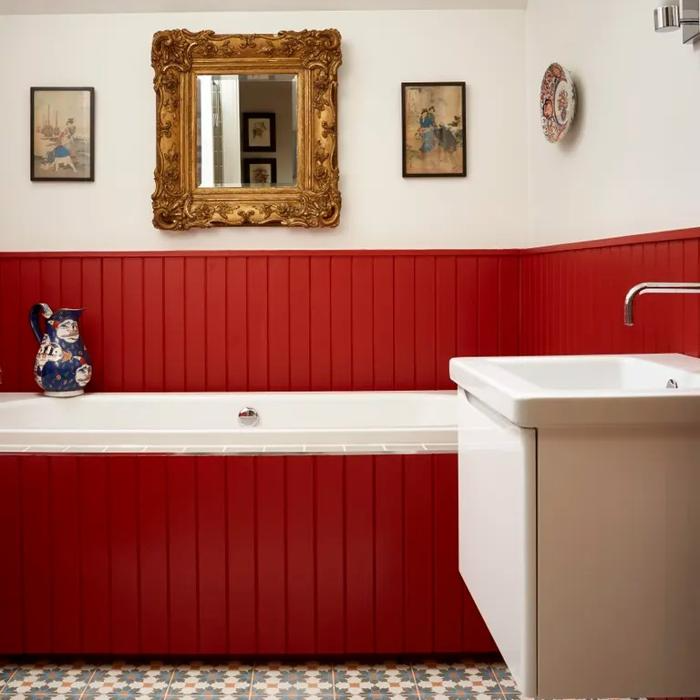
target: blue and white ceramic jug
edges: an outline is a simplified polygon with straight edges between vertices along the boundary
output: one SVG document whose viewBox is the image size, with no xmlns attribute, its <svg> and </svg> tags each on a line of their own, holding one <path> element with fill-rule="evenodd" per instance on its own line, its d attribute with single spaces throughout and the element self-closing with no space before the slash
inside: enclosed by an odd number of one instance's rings
<svg viewBox="0 0 700 700">
<path fill-rule="evenodd" d="M 38 303 L 30 309 L 29 319 L 31 327 L 40 346 L 35 359 L 34 370 L 35 380 L 47 396 L 66 397 L 81 395 L 91 378 L 92 368 L 90 359 L 80 335 L 78 320 L 84 309 L 60 309 L 54 313 L 46 303 Z M 45 331 L 40 329 L 40 316 L 45 318 Z"/>
</svg>

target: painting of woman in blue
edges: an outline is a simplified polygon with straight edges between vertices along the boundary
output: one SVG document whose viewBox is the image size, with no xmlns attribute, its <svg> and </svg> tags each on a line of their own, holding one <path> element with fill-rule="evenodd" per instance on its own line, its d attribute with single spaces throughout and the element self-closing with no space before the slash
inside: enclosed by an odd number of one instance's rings
<svg viewBox="0 0 700 700">
<path fill-rule="evenodd" d="M 433 150 L 436 144 L 436 140 L 434 131 L 435 123 L 435 114 L 434 107 L 431 106 L 429 109 L 423 109 L 419 117 L 420 129 L 420 136 L 422 141 L 420 149 L 423 153 L 427 153 Z"/>
<path fill-rule="evenodd" d="M 418 83 L 405 85 L 404 100 L 404 126 L 405 130 L 404 159 L 404 174 L 408 176 L 415 175 L 465 175 L 464 148 L 463 84 L 431 84 Z"/>
</svg>

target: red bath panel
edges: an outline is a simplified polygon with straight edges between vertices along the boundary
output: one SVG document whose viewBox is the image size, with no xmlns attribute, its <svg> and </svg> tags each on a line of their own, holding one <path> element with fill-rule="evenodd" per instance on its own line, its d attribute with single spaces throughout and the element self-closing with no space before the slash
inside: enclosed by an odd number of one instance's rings
<svg viewBox="0 0 700 700">
<path fill-rule="evenodd" d="M 6 505 L 0 512 L 0 546 L 5 562 L 0 584 L 0 654 L 303 655 L 474 653 L 496 649 L 468 594 L 457 570 L 456 455 L 215 457 L 136 455 L 0 455 L 0 488 Z"/>
</svg>

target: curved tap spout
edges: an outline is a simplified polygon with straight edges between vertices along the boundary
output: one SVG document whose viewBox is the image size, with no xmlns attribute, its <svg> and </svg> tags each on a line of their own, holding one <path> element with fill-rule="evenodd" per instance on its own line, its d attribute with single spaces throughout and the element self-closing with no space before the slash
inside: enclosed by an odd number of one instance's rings
<svg viewBox="0 0 700 700">
<path fill-rule="evenodd" d="M 644 282 L 631 287 L 626 295 L 624 305 L 624 321 L 625 325 L 630 326 L 634 325 L 634 302 L 637 296 L 645 294 L 700 294 L 700 282 Z"/>
</svg>

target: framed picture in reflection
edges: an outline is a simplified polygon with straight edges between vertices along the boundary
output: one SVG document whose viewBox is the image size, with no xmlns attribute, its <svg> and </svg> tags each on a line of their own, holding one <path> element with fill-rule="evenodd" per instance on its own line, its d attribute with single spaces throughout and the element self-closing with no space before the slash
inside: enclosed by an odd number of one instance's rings
<svg viewBox="0 0 700 700">
<path fill-rule="evenodd" d="M 276 149 L 276 124 L 275 113 L 261 112 L 243 112 L 243 151 L 274 152 Z"/>
<path fill-rule="evenodd" d="M 253 187 L 264 187 L 276 184 L 277 179 L 276 164 L 276 159 L 272 158 L 243 158 L 243 182 Z"/>
</svg>

